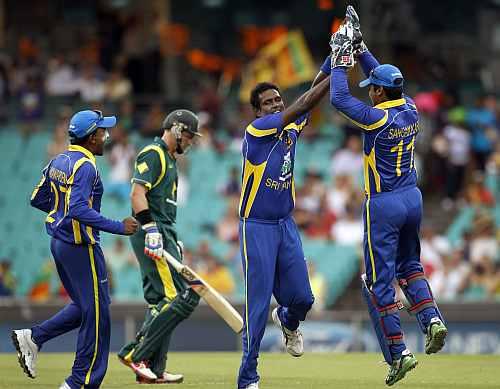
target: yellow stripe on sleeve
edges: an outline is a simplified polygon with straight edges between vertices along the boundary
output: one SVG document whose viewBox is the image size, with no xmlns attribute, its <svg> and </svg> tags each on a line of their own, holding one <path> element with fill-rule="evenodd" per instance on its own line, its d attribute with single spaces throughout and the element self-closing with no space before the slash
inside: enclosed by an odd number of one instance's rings
<svg viewBox="0 0 500 389">
<path fill-rule="evenodd" d="M 388 118 L 388 112 L 384 110 L 384 115 L 381 119 L 376 122 L 372 124 L 368 125 L 363 124 L 356 121 L 351 118 L 344 113 L 339 111 L 340 114 L 349 120 L 357 126 L 365 130 L 373 130 L 378 128 L 382 126 L 387 122 Z"/>
<path fill-rule="evenodd" d="M 91 373 L 97 356 L 99 337 L 99 300 L 98 281 L 95 263 L 95 259 L 92 245 L 88 245 L 88 247 L 93 283 L 94 294 L 95 316 L 95 342 L 94 351 L 91 363 L 88 371 L 85 378 L 85 385 L 89 385 Z"/>
<path fill-rule="evenodd" d="M 45 181 L 45 175 L 43 175 L 40 181 L 35 188 L 32 193 L 30 200 L 33 200 L 36 196 L 39 190 L 43 185 Z"/>
<path fill-rule="evenodd" d="M 278 132 L 278 128 L 274 128 L 263 130 L 255 128 L 255 127 L 251 124 L 247 126 L 246 131 L 253 136 L 258 137 L 262 137 L 274 134 Z"/>
<path fill-rule="evenodd" d="M 284 127 L 284 130 L 295 130 L 300 133 L 307 123 L 307 118 L 305 118 L 301 123 L 297 124 L 295 122 L 291 123 Z"/>
</svg>

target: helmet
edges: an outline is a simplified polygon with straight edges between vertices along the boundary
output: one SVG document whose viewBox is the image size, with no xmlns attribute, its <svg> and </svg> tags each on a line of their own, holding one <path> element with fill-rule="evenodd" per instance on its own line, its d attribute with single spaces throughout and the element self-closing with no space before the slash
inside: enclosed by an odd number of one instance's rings
<svg viewBox="0 0 500 389">
<path fill-rule="evenodd" d="M 177 109 L 168 114 L 164 120 L 162 124 L 162 129 L 171 130 L 175 133 L 180 135 L 181 131 L 187 131 L 192 134 L 197 136 L 201 136 L 198 126 L 198 117 L 192 112 L 188 110 L 184 109 Z"/>
</svg>

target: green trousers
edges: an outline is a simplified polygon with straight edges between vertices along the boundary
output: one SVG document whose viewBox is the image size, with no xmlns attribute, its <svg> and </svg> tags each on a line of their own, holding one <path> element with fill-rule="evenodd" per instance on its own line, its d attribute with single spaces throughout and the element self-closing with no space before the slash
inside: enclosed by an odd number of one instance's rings
<svg viewBox="0 0 500 389">
<path fill-rule="evenodd" d="M 183 278 L 170 266 L 163 260 L 154 260 L 144 254 L 145 231 L 140 230 L 130 238 L 133 249 L 140 265 L 141 274 L 144 296 L 148 306 L 143 325 L 133 341 L 127 344 L 117 354 L 122 358 L 136 362 L 147 361 L 151 369 L 159 378 L 165 372 L 168 351 L 172 332 L 177 325 L 189 316 L 198 303 L 199 298 L 188 286 Z M 158 225 L 159 229 L 162 234 L 164 249 L 181 262 L 182 256 L 177 245 L 177 239 L 175 231 L 169 226 Z"/>
</svg>

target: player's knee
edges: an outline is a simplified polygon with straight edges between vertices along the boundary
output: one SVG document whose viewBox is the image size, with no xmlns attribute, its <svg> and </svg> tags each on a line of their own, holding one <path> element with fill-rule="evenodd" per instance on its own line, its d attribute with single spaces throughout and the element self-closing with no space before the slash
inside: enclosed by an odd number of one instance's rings
<svg viewBox="0 0 500 389">
<path fill-rule="evenodd" d="M 200 297 L 190 288 L 189 288 L 179 294 L 173 301 L 171 305 L 171 309 L 183 318 L 189 317 L 199 303 Z"/>
</svg>

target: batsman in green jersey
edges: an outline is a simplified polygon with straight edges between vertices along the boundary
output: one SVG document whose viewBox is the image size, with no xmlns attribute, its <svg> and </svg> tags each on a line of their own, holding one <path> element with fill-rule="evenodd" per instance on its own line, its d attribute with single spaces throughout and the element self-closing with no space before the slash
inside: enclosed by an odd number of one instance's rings
<svg viewBox="0 0 500 389">
<path fill-rule="evenodd" d="M 155 138 L 153 142 L 141 150 L 136 159 L 132 185 L 131 199 L 133 212 L 136 218 L 142 225 L 142 229 L 131 237 L 131 243 L 140 266 L 145 300 L 149 305 L 144 323 L 135 340 L 123 347 L 118 354 L 120 361 L 133 370 L 139 383 L 157 384 L 182 382 L 184 376 L 165 372 L 167 355 L 172 332 L 179 323 L 189 317 L 199 302 L 199 296 L 186 284 L 184 280 L 162 257 L 162 251 L 166 250 L 178 260 L 182 261 L 182 245 L 178 242 L 175 228 L 177 205 L 177 186 L 178 180 L 176 157 L 186 152 L 192 145 L 196 136 L 201 136 L 198 131 L 198 118 L 191 111 L 181 109 L 171 112 L 165 119 L 162 126 L 164 132 L 161 138 Z"/>
</svg>

